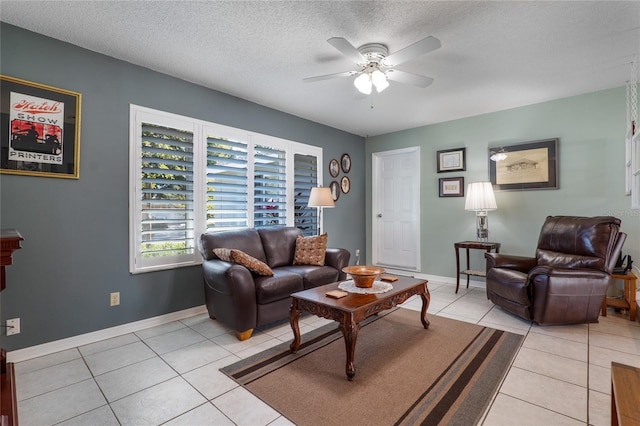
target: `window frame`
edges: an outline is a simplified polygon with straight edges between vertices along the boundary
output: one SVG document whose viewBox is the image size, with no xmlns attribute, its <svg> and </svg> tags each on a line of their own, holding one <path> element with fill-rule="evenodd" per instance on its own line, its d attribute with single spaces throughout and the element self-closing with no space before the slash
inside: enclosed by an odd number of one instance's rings
<svg viewBox="0 0 640 426">
<path fill-rule="evenodd" d="M 254 227 L 254 146 L 259 145 L 280 149 L 285 152 L 286 218 L 285 226 L 295 226 L 295 168 L 294 154 L 308 155 L 317 157 L 317 184 L 323 183 L 323 149 L 320 147 L 245 130 L 136 105 L 130 103 L 130 110 L 129 211 L 129 251 L 130 273 L 135 274 L 198 265 L 202 263 L 198 242 L 201 234 L 205 232 L 219 232 L 212 229 L 207 230 L 207 137 L 213 135 L 223 138 L 228 138 L 247 143 L 248 206 L 248 228 Z M 142 216 L 141 207 L 142 176 L 140 172 L 142 165 L 142 123 L 147 123 L 184 130 L 193 131 L 193 184 L 194 226 L 192 242 L 194 249 L 193 253 L 177 256 L 165 256 L 143 261 L 141 255 L 140 240 Z M 230 229 L 224 227 L 221 231 Z"/>
</svg>

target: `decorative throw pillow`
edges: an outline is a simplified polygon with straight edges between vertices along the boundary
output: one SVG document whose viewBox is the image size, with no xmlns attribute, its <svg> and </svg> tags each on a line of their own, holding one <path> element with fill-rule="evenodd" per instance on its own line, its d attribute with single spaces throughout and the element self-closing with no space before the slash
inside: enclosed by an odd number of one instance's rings
<svg viewBox="0 0 640 426">
<path fill-rule="evenodd" d="M 266 276 L 274 276 L 273 272 L 269 266 L 263 262 L 239 250 L 224 248 L 217 248 L 212 250 L 215 255 L 220 259 L 224 261 L 240 264 L 256 274 Z"/>
<path fill-rule="evenodd" d="M 298 236 L 296 240 L 296 246 L 293 264 L 296 265 L 312 265 L 323 266 L 325 261 L 325 255 L 328 237 L 326 232 L 321 235 L 309 237 L 304 237 Z"/>
<path fill-rule="evenodd" d="M 215 248 L 211 250 L 214 252 L 213 253 L 221 260 L 228 262 L 231 262 L 231 249 L 225 248 Z"/>
<path fill-rule="evenodd" d="M 231 261 L 240 265 L 244 266 L 251 271 L 259 275 L 268 276 L 273 276 L 274 274 L 270 267 L 263 262 L 241 251 L 232 249 L 231 252 Z"/>
</svg>

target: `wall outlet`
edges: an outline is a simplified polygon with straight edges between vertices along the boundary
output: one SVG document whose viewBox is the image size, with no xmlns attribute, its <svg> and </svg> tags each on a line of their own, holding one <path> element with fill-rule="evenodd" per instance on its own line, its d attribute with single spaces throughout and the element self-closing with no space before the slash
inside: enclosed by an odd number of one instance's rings
<svg viewBox="0 0 640 426">
<path fill-rule="evenodd" d="M 116 306 L 120 304 L 120 293 L 118 292 L 114 292 L 110 294 L 110 306 Z"/>
<path fill-rule="evenodd" d="M 10 319 L 6 321 L 6 327 L 7 325 L 6 334 L 8 336 L 21 333 L 20 332 L 20 318 L 16 318 L 14 319 Z"/>
<path fill-rule="evenodd" d="M 360 251 L 361 250 L 357 249 L 355 251 L 355 256 L 358 257 L 360 256 Z"/>
</svg>

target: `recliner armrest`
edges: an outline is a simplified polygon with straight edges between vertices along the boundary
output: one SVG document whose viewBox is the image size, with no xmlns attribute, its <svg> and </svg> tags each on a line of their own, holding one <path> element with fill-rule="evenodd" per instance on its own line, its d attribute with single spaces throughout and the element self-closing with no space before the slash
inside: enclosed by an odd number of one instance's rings
<svg viewBox="0 0 640 426">
<path fill-rule="evenodd" d="M 588 280 L 590 279 L 599 280 L 611 278 L 609 273 L 600 270 L 587 268 L 563 268 L 547 266 L 537 266 L 529 271 L 528 276 L 531 281 L 535 276 L 542 275 L 549 277 L 550 280 L 554 279 L 559 282 L 559 280 L 565 279 L 576 280 L 574 279 Z M 582 283 L 578 282 L 576 283 L 579 285 Z"/>
<path fill-rule="evenodd" d="M 485 253 L 485 258 L 487 262 L 486 267 L 487 271 L 492 268 L 503 268 L 515 270 L 525 273 L 527 273 L 532 269 L 537 266 L 537 259 L 533 257 L 519 256 L 496 253 Z"/>
<path fill-rule="evenodd" d="M 547 266 L 540 266 L 531 270 L 528 276 L 528 285 L 532 300 L 532 320 L 540 325 L 549 324 L 563 324 L 597 322 L 603 300 L 606 295 L 608 285 L 610 281 L 610 276 L 606 271 L 584 268 L 563 268 Z"/>
</svg>

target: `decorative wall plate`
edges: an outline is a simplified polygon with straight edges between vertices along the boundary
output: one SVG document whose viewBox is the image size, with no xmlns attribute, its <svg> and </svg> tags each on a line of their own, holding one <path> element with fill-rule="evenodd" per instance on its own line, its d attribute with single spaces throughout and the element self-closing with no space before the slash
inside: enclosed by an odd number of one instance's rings
<svg viewBox="0 0 640 426">
<path fill-rule="evenodd" d="M 348 174 L 351 168 L 351 159 L 349 154 L 346 153 L 342 155 L 341 160 L 341 167 L 343 172 Z"/>
<path fill-rule="evenodd" d="M 337 159 L 332 159 L 329 164 L 329 172 L 332 177 L 337 177 L 340 171 L 340 164 L 339 164 Z"/>
<path fill-rule="evenodd" d="M 347 194 L 350 190 L 350 180 L 347 176 L 343 176 L 341 180 L 341 189 L 343 193 Z"/>
<path fill-rule="evenodd" d="M 330 187 L 332 195 L 334 202 L 338 200 L 341 192 L 340 185 L 337 181 L 333 181 L 330 183 Z"/>
</svg>

